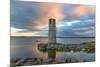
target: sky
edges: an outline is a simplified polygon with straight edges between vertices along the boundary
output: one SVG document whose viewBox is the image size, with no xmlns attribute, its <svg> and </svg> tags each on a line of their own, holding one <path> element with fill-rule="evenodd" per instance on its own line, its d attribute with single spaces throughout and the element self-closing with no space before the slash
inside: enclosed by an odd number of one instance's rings
<svg viewBox="0 0 100 67">
<path fill-rule="evenodd" d="M 49 18 L 54 17 L 56 20 L 56 33 L 57 37 L 95 37 L 95 10 L 96 6 L 94 5 L 88 5 L 76 4 L 58 3 L 54 3 L 46 2 L 48 3 L 42 2 L 35 2 L 25 1 L 21 1 L 11 0 L 11 11 L 10 15 L 11 19 L 11 36 L 48 36 L 48 23 L 49 23 L 48 19 L 51 19 Z"/>
</svg>

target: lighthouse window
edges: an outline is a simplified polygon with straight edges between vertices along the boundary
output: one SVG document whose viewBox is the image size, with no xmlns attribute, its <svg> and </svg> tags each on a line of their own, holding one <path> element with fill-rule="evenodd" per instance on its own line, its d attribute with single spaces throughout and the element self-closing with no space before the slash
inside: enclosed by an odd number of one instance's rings
<svg viewBox="0 0 100 67">
<path fill-rule="evenodd" d="M 51 25 L 51 22 L 50 23 Z"/>
</svg>

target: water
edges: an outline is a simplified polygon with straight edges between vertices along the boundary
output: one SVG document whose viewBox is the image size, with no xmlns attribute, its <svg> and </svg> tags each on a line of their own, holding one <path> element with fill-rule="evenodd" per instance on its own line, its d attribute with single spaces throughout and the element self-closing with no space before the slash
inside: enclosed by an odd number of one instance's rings
<svg viewBox="0 0 100 67">
<path fill-rule="evenodd" d="M 48 54 L 46 52 L 42 52 L 37 49 L 37 47 L 38 43 L 47 43 L 48 41 L 48 39 L 47 38 L 35 37 L 36 38 L 32 37 L 11 37 L 11 48 L 10 46 L 11 50 L 10 52 L 11 54 L 11 59 L 14 58 L 40 58 L 47 59 L 48 58 Z M 70 58 L 77 59 L 81 61 L 82 60 L 90 61 L 94 61 L 95 59 L 95 54 L 93 53 L 87 53 L 82 51 L 78 52 L 72 52 L 74 51 L 69 52 L 65 52 L 61 51 L 63 52 L 56 52 L 56 57 L 57 59 L 61 59 L 65 60 L 66 58 Z M 94 38 L 57 38 L 57 42 L 62 43 L 63 43 L 67 44 L 65 43 L 70 44 L 78 44 L 82 42 L 90 41 L 94 41 Z M 38 39 L 38 42 L 37 41 Z"/>
</svg>

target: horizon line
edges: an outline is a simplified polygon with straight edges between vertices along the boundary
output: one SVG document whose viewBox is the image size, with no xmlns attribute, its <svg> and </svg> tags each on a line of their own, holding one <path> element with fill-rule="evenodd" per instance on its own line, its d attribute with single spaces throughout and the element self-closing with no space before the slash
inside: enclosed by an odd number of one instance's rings
<svg viewBox="0 0 100 67">
<path fill-rule="evenodd" d="M 58 38 L 96 38 L 94 37 L 62 37 L 58 36 L 60 37 L 55 37 Z M 9 36 L 12 37 L 49 37 L 47 36 Z"/>
</svg>

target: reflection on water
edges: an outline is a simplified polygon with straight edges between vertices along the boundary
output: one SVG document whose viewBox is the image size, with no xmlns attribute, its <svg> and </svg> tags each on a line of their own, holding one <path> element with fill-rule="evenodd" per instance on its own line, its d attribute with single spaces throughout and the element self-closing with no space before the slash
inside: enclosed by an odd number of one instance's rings
<svg viewBox="0 0 100 67">
<path fill-rule="evenodd" d="M 40 41 L 40 39 L 36 38 L 21 38 L 17 37 L 19 38 L 11 38 L 11 58 L 21 58 L 19 57 L 24 58 L 30 58 L 28 57 L 35 58 L 40 58 L 47 59 L 47 53 L 39 51 L 37 48 L 37 44 L 41 42 L 37 42 L 35 41 L 38 40 Z M 47 39 L 43 40 L 43 38 L 41 41 L 45 43 L 46 42 L 48 41 L 44 41 Z"/>
<path fill-rule="evenodd" d="M 64 60 L 68 58 L 75 59 L 77 59 L 79 61 L 85 61 L 83 60 L 88 61 L 94 61 L 95 57 L 94 58 L 95 54 L 94 53 L 90 54 L 92 53 L 89 54 L 85 52 L 81 51 L 80 52 L 76 52 L 70 51 L 72 52 L 57 52 L 56 58 L 63 59 Z"/>
<path fill-rule="evenodd" d="M 39 51 L 37 48 L 38 43 L 45 43 L 49 42 L 47 40 L 47 38 L 40 38 L 26 37 L 11 37 L 11 58 L 31 58 L 29 57 L 33 58 L 37 58 L 48 59 L 48 53 Z M 70 52 L 56 52 L 56 59 L 64 60 L 64 62 L 66 58 L 77 59 L 79 61 L 84 61 L 82 60 L 90 61 L 94 61 L 95 59 L 95 54 L 93 53 L 87 53 L 82 51 L 78 52 L 74 52 L 72 51 Z M 57 41 L 61 43 L 68 43 L 66 44 L 71 43 L 77 44 L 78 42 L 78 44 L 82 42 L 89 41 L 91 41 L 95 39 L 93 38 L 57 38 Z M 38 42 L 37 41 L 38 39 Z"/>
<path fill-rule="evenodd" d="M 33 55 L 34 55 L 38 58 L 47 59 L 48 58 L 48 54 L 45 52 L 39 51 L 38 49 L 38 45 L 37 44 L 41 42 L 35 43 L 37 42 L 33 43 L 37 45 L 33 45 L 33 53 L 32 51 Z"/>
</svg>

